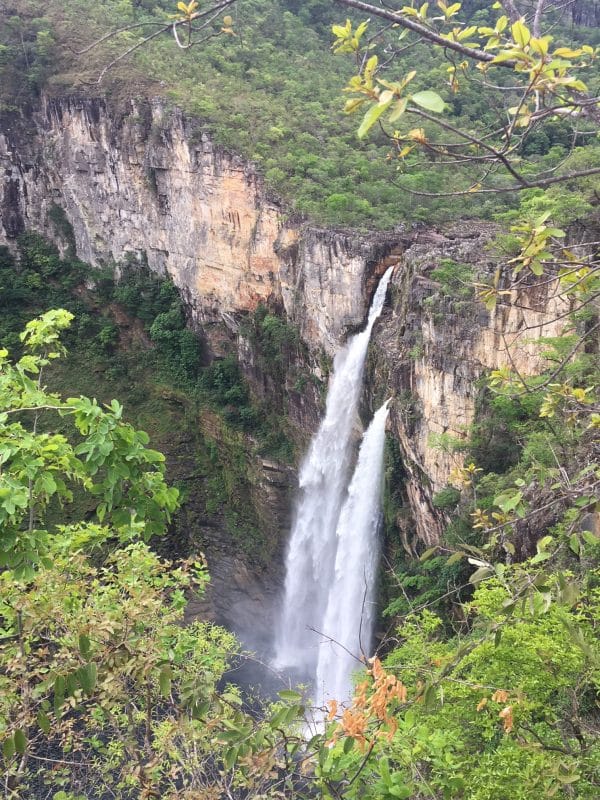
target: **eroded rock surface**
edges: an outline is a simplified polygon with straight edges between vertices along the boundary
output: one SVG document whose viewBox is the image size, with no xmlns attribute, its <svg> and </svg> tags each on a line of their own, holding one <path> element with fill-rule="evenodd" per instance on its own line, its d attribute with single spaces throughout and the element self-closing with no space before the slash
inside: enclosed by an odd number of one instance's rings
<svg viewBox="0 0 600 800">
<path fill-rule="evenodd" d="M 431 504 L 434 494 L 444 487 L 461 456 L 432 445 L 436 436 L 465 437 L 474 415 L 478 381 L 485 371 L 511 364 L 525 375 L 538 368 L 537 338 L 560 333 L 550 286 L 531 286 L 524 302 L 509 302 L 490 313 L 479 303 L 449 296 L 431 273 L 445 258 L 472 266 L 474 275 L 489 277 L 496 265 L 488 246 L 496 231 L 493 225 L 465 223 L 438 230 L 407 226 L 387 235 L 329 231 L 297 223 L 268 194 L 255 168 L 214 145 L 198 123 L 157 101 L 138 102 L 117 110 L 96 99 L 46 98 L 29 118 L 5 118 L 0 128 L 0 160 L 3 184 L 0 193 L 0 243 L 11 244 L 24 229 L 37 229 L 63 246 L 74 245 L 80 258 L 94 265 L 145 261 L 156 272 L 169 274 L 186 300 L 193 322 L 202 329 L 215 356 L 235 347 L 251 384 L 259 394 L 274 391 L 240 330 L 240 319 L 264 302 L 281 311 L 296 325 L 307 347 L 308 370 L 320 377 L 319 353 L 332 357 L 348 333 L 361 326 L 379 277 L 390 264 L 397 264 L 387 309 L 375 330 L 367 395 L 395 395 L 390 424 L 399 443 L 407 474 L 406 494 L 418 540 L 431 544 L 438 540 L 445 522 Z M 318 423 L 320 397 L 314 386 L 297 389 L 288 375 L 284 388 L 289 419 L 309 434 Z M 265 481 L 254 499 L 266 523 L 279 514 L 282 540 L 291 506 L 290 491 L 284 509 Z M 208 540 L 223 565 L 230 556 L 218 545 L 231 546 L 221 532 Z M 244 581 L 240 565 L 231 563 L 226 571 Z M 216 586 L 225 584 L 219 577 L 220 566 L 213 565 Z M 262 618 L 261 600 L 252 613 Z"/>
<path fill-rule="evenodd" d="M 489 280 L 498 264 L 489 245 L 498 230 L 493 224 L 465 222 L 442 229 L 417 231 L 407 242 L 402 261 L 393 278 L 391 305 L 375 328 L 370 382 L 373 387 L 385 386 L 396 394 L 391 413 L 391 427 L 400 444 L 408 477 L 406 491 L 418 538 L 428 545 L 438 543 L 444 526 L 443 516 L 433 508 L 432 497 L 448 484 L 452 470 L 462 465 L 463 455 L 443 445 L 443 434 L 457 441 L 466 439 L 473 420 L 480 379 L 486 372 L 506 366 L 516 369 L 522 375 L 534 374 L 541 365 L 538 338 L 559 335 L 565 323 L 559 318 L 566 308 L 561 301 L 553 298 L 554 287 L 546 281 L 536 282 L 518 297 L 507 297 L 491 313 L 473 297 L 459 299 L 431 274 L 447 260 L 470 267 L 474 280 Z"/>
<path fill-rule="evenodd" d="M 262 301 L 282 304 L 289 318 L 298 324 L 307 343 L 334 353 L 347 328 L 361 324 L 368 301 L 365 286 L 386 237 L 372 237 L 337 233 L 288 223 L 280 206 L 270 199 L 256 170 L 236 156 L 213 145 L 198 123 L 158 101 L 132 104 L 122 109 L 109 109 L 101 99 L 47 98 L 29 120 L 7 117 L 0 128 L 0 162 L 3 172 L 0 212 L 0 242 L 10 242 L 26 228 L 40 231 L 59 241 L 62 233 L 53 221 L 52 208 L 61 208 L 71 226 L 78 257 L 93 265 L 145 260 L 153 271 L 169 274 L 182 292 L 197 323 L 208 331 L 215 322 L 234 327 L 236 314 L 251 311 Z"/>
</svg>

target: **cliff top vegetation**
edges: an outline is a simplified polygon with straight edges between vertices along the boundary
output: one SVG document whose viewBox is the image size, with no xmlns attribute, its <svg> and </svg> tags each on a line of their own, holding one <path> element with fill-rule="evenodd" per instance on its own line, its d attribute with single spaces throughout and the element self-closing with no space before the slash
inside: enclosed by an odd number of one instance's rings
<svg viewBox="0 0 600 800">
<path fill-rule="evenodd" d="M 219 144 L 256 162 L 269 187 L 285 200 L 291 211 L 325 225 L 388 229 L 398 224 L 466 217 L 488 218 L 515 205 L 515 194 L 482 195 L 476 204 L 468 194 L 457 194 L 451 203 L 436 193 L 458 192 L 478 180 L 478 174 L 468 159 L 445 166 L 443 154 L 433 149 L 403 155 L 402 164 L 397 164 L 398 149 L 377 124 L 366 139 L 357 139 L 357 119 L 344 113 L 343 89 L 354 69 L 350 59 L 332 51 L 332 24 L 363 19 L 356 12 L 326 0 L 242 0 L 223 10 L 200 36 L 201 45 L 186 49 L 178 48 L 170 34 L 156 37 L 124 59 L 119 57 L 179 12 L 171 2 L 113 0 L 91 6 L 79 0 L 66 4 L 51 0 L 42 9 L 34 2 L 8 0 L 0 11 L 4 23 L 0 37 L 1 103 L 4 110 L 30 106 L 41 90 L 58 94 L 106 95 L 114 101 L 157 95 L 195 115 Z M 436 88 L 444 105 L 444 117 L 454 128 L 468 131 L 482 123 L 494 127 L 509 102 L 480 87 L 478 81 L 451 70 L 453 62 L 440 58 L 427 40 L 418 40 L 406 47 L 396 27 L 373 24 L 364 42 L 383 53 L 379 67 L 388 59 L 387 75 L 416 70 L 412 93 Z M 576 162 L 598 162 L 596 139 L 582 126 L 576 136 L 567 121 L 557 117 L 543 126 L 535 125 L 519 145 L 517 154 L 528 170 L 549 172 L 558 168 L 571 151 Z M 572 18 L 551 20 L 555 45 L 565 41 L 595 44 L 599 31 L 572 27 Z M 460 9 L 459 19 L 479 28 L 495 24 L 498 14 L 487 3 L 473 0 Z M 421 123 L 399 121 L 398 126 L 409 148 Z M 598 79 L 594 64 L 586 76 L 592 91 Z M 102 38 L 114 29 L 125 29 L 115 37 Z M 225 15 L 232 24 L 221 37 Z"/>
</svg>

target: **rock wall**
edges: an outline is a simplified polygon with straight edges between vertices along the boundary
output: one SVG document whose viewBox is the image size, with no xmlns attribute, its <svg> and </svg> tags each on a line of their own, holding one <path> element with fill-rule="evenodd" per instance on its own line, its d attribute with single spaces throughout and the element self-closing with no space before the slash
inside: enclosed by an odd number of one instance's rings
<svg viewBox="0 0 600 800">
<path fill-rule="evenodd" d="M 280 205 L 269 199 L 255 169 L 234 155 L 216 147 L 196 122 L 158 101 L 133 104 L 123 109 L 108 108 L 103 100 L 69 98 L 44 100 L 28 120 L 15 117 L 0 122 L 0 161 L 3 184 L 0 194 L 0 242 L 10 243 L 25 228 L 39 230 L 53 238 L 61 238 L 52 221 L 52 209 L 59 205 L 72 227 L 78 257 L 93 265 L 145 260 L 153 271 L 168 273 L 184 294 L 196 322 L 208 332 L 216 322 L 234 328 L 236 314 L 253 310 L 261 302 L 280 303 L 290 319 L 298 323 L 308 344 L 333 354 L 347 328 L 361 323 L 367 302 L 365 284 L 382 245 L 378 239 L 334 233 L 287 223 Z"/>
<path fill-rule="evenodd" d="M 63 210 L 71 226 L 78 257 L 94 265 L 146 260 L 153 270 L 170 275 L 186 299 L 193 317 L 217 353 L 224 334 L 237 339 L 241 360 L 257 387 L 261 380 L 246 342 L 237 335 L 239 319 L 263 301 L 284 310 L 289 320 L 296 323 L 310 351 L 333 355 L 347 333 L 361 325 L 378 278 L 389 264 L 398 263 L 391 287 L 392 302 L 376 328 L 369 391 L 395 394 L 390 423 L 400 443 L 408 475 L 406 491 L 419 539 L 430 544 L 438 539 L 444 522 L 432 507 L 432 496 L 446 484 L 458 456 L 432 446 L 432 434 L 464 437 L 474 415 L 478 380 L 485 371 L 511 362 L 525 374 L 537 368 L 536 337 L 558 333 L 547 288 L 531 287 L 526 305 L 508 304 L 490 314 L 478 303 L 459 303 L 446 296 L 429 274 L 445 257 L 472 265 L 477 273 L 488 275 L 495 265 L 487 246 L 495 231 L 492 225 L 466 223 L 439 231 L 416 228 L 388 235 L 362 235 L 325 230 L 290 222 L 277 202 L 270 199 L 256 170 L 235 156 L 214 146 L 197 122 L 159 102 L 142 102 L 114 110 L 100 100 L 47 97 L 30 117 L 0 120 L 0 160 L 3 185 L 0 194 L 0 242 L 11 244 L 24 228 L 34 228 L 64 243 L 64 233 L 56 224 L 56 206 Z M 317 424 L 318 393 L 313 389 L 292 399 L 288 415 L 309 429 Z"/>
<path fill-rule="evenodd" d="M 440 436 L 445 434 L 455 440 L 465 439 L 474 418 L 480 378 L 490 370 L 508 366 L 525 376 L 534 373 L 541 365 L 538 338 L 559 335 L 566 321 L 557 319 L 566 309 L 563 301 L 553 298 L 554 286 L 545 280 L 535 281 L 518 298 L 508 297 L 490 313 L 474 298 L 461 299 L 446 295 L 447 288 L 432 277 L 431 272 L 446 259 L 470 266 L 475 279 L 489 280 L 497 265 L 488 245 L 498 230 L 491 224 L 466 222 L 443 229 L 417 231 L 406 241 L 401 265 L 393 275 L 391 306 L 384 313 L 375 330 L 369 380 L 373 387 L 388 387 L 377 391 L 394 392 L 395 398 L 390 414 L 392 431 L 400 443 L 407 475 L 406 492 L 418 539 L 428 545 L 437 544 L 444 526 L 443 516 L 432 504 L 433 495 L 447 485 L 452 471 L 463 464 L 463 455 L 446 446 Z"/>
</svg>

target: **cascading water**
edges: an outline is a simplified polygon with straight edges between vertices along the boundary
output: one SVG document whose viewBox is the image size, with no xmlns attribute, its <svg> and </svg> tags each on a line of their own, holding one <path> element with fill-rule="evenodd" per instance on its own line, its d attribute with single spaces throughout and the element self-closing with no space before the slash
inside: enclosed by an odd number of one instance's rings
<svg viewBox="0 0 600 800">
<path fill-rule="evenodd" d="M 385 431 L 389 399 L 375 414 L 363 438 L 354 474 L 337 525 L 337 547 L 334 578 L 329 588 L 329 597 L 322 630 L 327 639 L 320 647 L 316 678 L 315 697 L 318 706 L 328 699 L 343 701 L 349 699 L 352 687 L 351 674 L 359 667 L 358 656 L 370 654 L 373 624 L 375 620 L 374 594 L 376 573 L 379 556 L 378 531 L 381 519 L 381 494 L 383 475 L 383 454 L 385 442 Z"/>
<path fill-rule="evenodd" d="M 355 335 L 336 356 L 326 404 L 325 416 L 301 466 L 299 480 L 300 494 L 286 561 L 286 574 L 283 606 L 275 646 L 275 665 L 293 669 L 299 677 L 313 681 L 316 673 L 320 637 L 314 631 L 321 631 L 328 604 L 329 594 L 334 576 L 338 539 L 336 531 L 347 483 L 352 454 L 352 431 L 362 387 L 364 365 L 372 329 L 382 310 L 393 267 L 390 267 L 381 280 L 374 297 L 365 330 Z"/>
</svg>

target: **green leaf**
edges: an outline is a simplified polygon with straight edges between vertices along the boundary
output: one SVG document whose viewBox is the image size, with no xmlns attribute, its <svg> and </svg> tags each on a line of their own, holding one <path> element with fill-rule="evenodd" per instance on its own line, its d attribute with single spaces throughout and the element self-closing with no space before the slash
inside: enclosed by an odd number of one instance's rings
<svg viewBox="0 0 600 800">
<path fill-rule="evenodd" d="M 77 672 L 72 672 L 67 675 L 65 679 L 65 695 L 68 697 L 72 697 L 75 693 L 80 685 L 79 678 Z"/>
<path fill-rule="evenodd" d="M 351 31 L 347 28 L 334 24 L 331 29 L 334 35 L 339 38 L 345 38 Z"/>
<path fill-rule="evenodd" d="M 275 713 L 269 722 L 270 726 L 274 729 L 282 725 L 287 716 L 288 708 L 284 707 L 275 712 Z"/>
<path fill-rule="evenodd" d="M 302 706 L 297 706 L 297 705 L 289 708 L 284 718 L 284 723 L 288 724 L 297 719 L 301 716 L 304 710 Z"/>
<path fill-rule="evenodd" d="M 372 55 L 368 60 L 365 67 L 364 72 L 365 80 L 370 81 L 374 74 L 378 64 L 378 59 L 377 55 Z"/>
<path fill-rule="evenodd" d="M 389 785 L 391 781 L 391 778 L 389 768 L 389 762 L 387 757 L 382 757 L 379 762 L 379 771 L 384 784 Z"/>
<path fill-rule="evenodd" d="M 371 128 L 388 108 L 392 101 L 391 99 L 385 103 L 371 106 L 371 107 L 366 113 L 357 132 L 358 139 L 363 139 Z"/>
<path fill-rule="evenodd" d="M 555 777 L 563 784 L 570 784 L 580 780 L 580 775 L 576 773 L 572 773 L 568 774 L 559 774 Z"/>
<path fill-rule="evenodd" d="M 540 260 L 535 259 L 531 262 L 530 267 L 531 271 L 534 275 L 538 277 L 544 274 L 544 267 Z"/>
<path fill-rule="evenodd" d="M 15 745 L 14 738 L 11 736 L 4 740 L 2 747 L 3 757 L 8 760 L 14 756 L 16 750 Z"/>
<path fill-rule="evenodd" d="M 63 676 L 57 676 L 54 683 L 54 707 L 55 713 L 59 714 L 61 708 L 64 702 L 65 696 L 65 688 L 66 684 Z"/>
<path fill-rule="evenodd" d="M 84 634 L 80 634 L 78 644 L 81 655 L 85 658 L 89 657 L 90 649 L 90 640 L 88 636 Z"/>
<path fill-rule="evenodd" d="M 243 738 L 243 733 L 237 730 L 231 731 L 224 731 L 218 734 L 219 740 L 225 743 L 234 743 L 238 741 Z"/>
<path fill-rule="evenodd" d="M 439 549 L 437 545 L 427 549 L 423 552 L 419 558 L 419 561 L 423 562 L 427 560 L 433 556 L 437 551 Z"/>
<path fill-rule="evenodd" d="M 202 719 L 206 715 L 209 710 L 211 705 L 210 700 L 206 700 L 194 704 L 191 709 L 192 715 L 194 719 Z"/>
<path fill-rule="evenodd" d="M 226 701 L 233 705 L 238 706 L 242 706 L 243 702 L 242 698 L 237 694 L 233 692 L 224 692 L 221 694 L 221 698 Z"/>
<path fill-rule="evenodd" d="M 302 700 L 302 696 L 299 692 L 292 690 L 282 690 L 278 692 L 279 697 L 283 700 L 297 702 Z"/>
<path fill-rule="evenodd" d="M 231 769 L 235 763 L 237 759 L 238 753 L 238 747 L 233 747 L 224 752 L 223 762 L 226 768 L 227 769 Z"/>
<path fill-rule="evenodd" d="M 495 504 L 505 513 L 508 513 L 516 508 L 522 500 L 523 496 L 522 492 L 518 490 L 514 495 L 504 494 L 499 496 L 494 499 Z"/>
<path fill-rule="evenodd" d="M 437 691 L 435 685 L 429 685 L 426 689 L 423 696 L 424 700 L 424 704 L 425 708 L 429 710 L 435 705 L 437 697 Z"/>
<path fill-rule="evenodd" d="M 583 538 L 586 543 L 590 545 L 595 546 L 600 544 L 600 538 L 594 533 L 585 529 L 582 533 Z"/>
<path fill-rule="evenodd" d="M 387 787 L 387 792 L 393 797 L 400 798 L 404 800 L 413 796 L 413 791 L 410 786 L 405 785 L 393 784 Z"/>
<path fill-rule="evenodd" d="M 15 749 L 17 753 L 22 755 L 25 753 L 27 746 L 27 737 L 22 729 L 17 729 L 14 734 L 14 743 Z"/>
<path fill-rule="evenodd" d="M 161 670 L 159 674 L 159 684 L 161 693 L 163 697 L 167 698 L 171 695 L 172 674 L 172 670 L 170 665 L 164 665 Z"/>
<path fill-rule="evenodd" d="M 96 685 L 97 677 L 97 666 L 94 662 L 90 662 L 77 670 L 77 676 L 83 690 L 88 697 L 92 696 Z"/>
<path fill-rule="evenodd" d="M 397 121 L 404 113 L 408 104 L 408 98 L 402 98 L 396 102 L 395 107 L 389 117 L 389 122 L 393 123 Z"/>
<path fill-rule="evenodd" d="M 511 27 L 511 31 L 513 39 L 520 47 L 526 47 L 531 38 L 530 32 L 523 22 L 517 20 Z"/>
<path fill-rule="evenodd" d="M 42 710 L 40 710 L 37 715 L 36 719 L 39 727 L 45 734 L 49 734 L 51 725 L 48 715 Z"/>
<path fill-rule="evenodd" d="M 565 582 L 564 587 L 561 588 L 560 598 L 563 603 L 568 606 L 573 606 L 578 601 L 580 594 L 580 590 L 577 584 L 572 582 L 568 583 Z"/>
<path fill-rule="evenodd" d="M 486 566 L 482 566 L 477 569 L 470 577 L 469 582 L 474 584 L 480 582 L 492 574 L 492 569 Z"/>
<path fill-rule="evenodd" d="M 439 94 L 431 90 L 426 90 L 413 94 L 410 99 L 416 104 L 425 109 L 437 113 L 442 113 L 445 107 L 445 103 Z"/>
<path fill-rule="evenodd" d="M 580 541 L 578 535 L 574 532 L 569 539 L 569 546 L 574 554 L 579 555 L 580 553 Z"/>
</svg>

